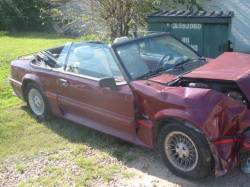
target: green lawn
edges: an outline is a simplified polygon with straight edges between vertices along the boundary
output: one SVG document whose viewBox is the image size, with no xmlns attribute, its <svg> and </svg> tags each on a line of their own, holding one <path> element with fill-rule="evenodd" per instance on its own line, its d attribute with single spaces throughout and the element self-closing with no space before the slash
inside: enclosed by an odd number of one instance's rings
<svg viewBox="0 0 250 187">
<path fill-rule="evenodd" d="M 116 164 L 96 164 L 114 157 L 119 161 L 129 161 L 134 159 L 135 155 L 129 154 L 130 146 L 118 142 L 117 140 L 110 137 L 82 127 L 65 120 L 54 118 L 42 123 L 38 123 L 32 116 L 24 103 L 12 95 L 12 90 L 7 79 L 9 75 L 11 61 L 21 55 L 60 45 L 73 40 L 68 38 L 63 38 L 54 34 L 30 33 L 22 33 L 14 35 L 9 35 L 0 31 L 0 173 L 2 168 L 6 166 L 6 160 L 12 160 L 16 166 L 16 172 L 24 173 L 28 162 L 18 162 L 19 158 L 35 158 L 45 154 L 47 159 L 66 160 L 75 164 L 81 170 L 80 174 L 76 176 L 70 172 L 66 175 L 64 172 L 64 168 L 47 166 L 43 172 L 43 176 L 29 179 L 19 184 L 25 186 L 39 185 L 50 186 L 63 184 L 67 184 L 67 177 L 70 175 L 75 184 L 82 185 L 86 185 L 94 183 L 96 179 L 106 182 L 112 180 L 113 176 L 121 172 L 121 167 Z M 87 36 L 89 37 L 74 39 L 76 41 L 94 39 L 94 36 Z M 64 152 L 59 157 L 57 152 Z M 89 156 L 90 151 L 94 153 Z M 129 175 L 126 172 L 125 176 Z"/>
</svg>

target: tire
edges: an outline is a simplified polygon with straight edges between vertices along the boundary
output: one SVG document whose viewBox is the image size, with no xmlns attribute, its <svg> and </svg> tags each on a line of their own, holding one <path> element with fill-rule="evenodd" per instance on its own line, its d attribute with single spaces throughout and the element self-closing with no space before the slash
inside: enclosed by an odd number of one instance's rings
<svg viewBox="0 0 250 187">
<path fill-rule="evenodd" d="M 27 103 L 28 107 L 34 116 L 40 121 L 42 121 L 48 118 L 50 113 L 49 110 L 49 106 L 46 98 L 40 88 L 34 83 L 28 83 L 28 84 L 25 91 L 25 96 Z M 36 105 L 38 106 L 39 103 L 41 107 L 42 108 L 37 107 L 37 109 L 36 110 Z"/>
<path fill-rule="evenodd" d="M 158 143 L 160 154 L 165 164 L 171 172 L 180 177 L 188 179 L 199 179 L 204 178 L 210 175 L 212 170 L 212 158 L 209 146 L 204 136 L 201 134 L 181 124 L 175 123 L 177 124 L 165 124 L 165 126 L 161 128 L 158 139 Z"/>
</svg>

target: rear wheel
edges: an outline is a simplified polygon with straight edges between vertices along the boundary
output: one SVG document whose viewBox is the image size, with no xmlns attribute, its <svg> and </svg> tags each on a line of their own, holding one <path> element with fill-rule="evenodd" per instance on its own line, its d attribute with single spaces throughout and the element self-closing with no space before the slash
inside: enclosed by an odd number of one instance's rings
<svg viewBox="0 0 250 187">
<path fill-rule="evenodd" d="M 44 119 L 48 116 L 49 112 L 49 108 L 47 102 L 47 101 L 41 90 L 37 85 L 33 83 L 29 83 L 26 89 L 26 98 L 28 106 L 31 111 L 39 120 L 43 120 Z"/>
<path fill-rule="evenodd" d="M 167 167 L 175 174 L 181 177 L 192 179 L 197 179 L 205 177 L 209 175 L 211 171 L 212 161 L 211 152 L 210 154 L 210 149 L 204 137 L 199 133 L 195 131 L 180 124 L 166 124 L 161 130 L 159 136 L 159 146 L 162 157 Z"/>
</svg>

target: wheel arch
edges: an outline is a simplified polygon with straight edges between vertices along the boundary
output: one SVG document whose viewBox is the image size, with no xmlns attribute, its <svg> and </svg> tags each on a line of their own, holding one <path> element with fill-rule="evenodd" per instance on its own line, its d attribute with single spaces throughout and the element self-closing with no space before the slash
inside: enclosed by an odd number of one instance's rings
<svg viewBox="0 0 250 187">
<path fill-rule="evenodd" d="M 26 91 L 28 84 L 32 83 L 36 85 L 43 91 L 43 90 L 41 86 L 41 82 L 39 78 L 39 77 L 36 76 L 31 74 L 28 74 L 24 76 L 22 80 L 22 92 L 24 100 L 27 101 Z"/>
<path fill-rule="evenodd" d="M 154 131 L 156 133 L 155 135 L 157 136 L 160 130 L 163 126 L 173 122 L 180 125 L 185 125 L 185 126 L 194 130 L 202 134 L 205 134 L 198 128 L 196 127 L 200 126 L 198 124 L 192 117 L 188 112 L 177 109 L 165 109 L 167 110 L 160 111 L 156 113 L 154 117 L 156 122 L 156 123 Z"/>
<path fill-rule="evenodd" d="M 205 136 L 203 132 L 200 129 L 196 128 L 194 124 L 188 120 L 174 116 L 165 116 L 158 120 L 157 121 L 155 128 L 155 130 L 156 136 L 157 136 L 162 128 L 163 127 L 166 125 L 174 123 L 177 125 L 185 126 L 186 127 L 194 130 L 199 133 L 204 135 Z"/>
<path fill-rule="evenodd" d="M 158 137 L 161 130 L 164 126 L 171 124 L 173 124 L 173 123 L 180 126 L 183 126 L 196 132 L 202 135 L 203 138 L 204 136 L 204 141 L 209 145 L 211 153 L 213 152 L 213 151 L 207 136 L 206 135 L 202 130 L 203 129 L 196 128 L 199 126 L 198 124 L 187 112 L 179 110 L 173 109 L 169 109 L 167 110 L 161 111 L 156 114 L 155 116 L 156 122 L 154 128 L 155 145 L 158 145 Z"/>
</svg>

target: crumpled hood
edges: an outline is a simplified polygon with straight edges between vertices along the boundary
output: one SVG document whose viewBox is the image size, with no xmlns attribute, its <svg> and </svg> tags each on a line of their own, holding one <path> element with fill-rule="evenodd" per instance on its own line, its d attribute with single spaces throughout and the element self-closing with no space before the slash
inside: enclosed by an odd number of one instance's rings
<svg viewBox="0 0 250 187">
<path fill-rule="evenodd" d="M 149 81 L 151 81 L 164 84 L 172 81 L 176 79 L 178 77 L 173 75 L 167 74 L 161 74 L 161 75 L 154 77 L 150 78 Z"/>
<path fill-rule="evenodd" d="M 202 78 L 220 80 L 227 80 L 236 81 L 247 75 L 250 75 L 250 55 L 241 53 L 231 53 L 227 52 L 215 59 L 209 60 L 209 62 L 201 67 L 196 69 L 188 74 L 184 75 L 184 77 L 191 78 Z"/>
<path fill-rule="evenodd" d="M 235 81 L 244 93 L 248 99 L 249 101 L 250 99 L 250 56 L 249 54 L 237 53 L 231 53 L 227 52 L 218 57 L 218 58 L 211 60 L 206 64 L 183 76 L 183 77 L 188 78 L 197 78 L 214 80 L 218 80 Z"/>
<path fill-rule="evenodd" d="M 189 87 L 169 86 L 165 83 L 175 80 L 177 77 L 167 74 L 163 74 L 146 80 L 134 81 L 130 83 L 132 89 L 137 103 L 138 110 L 145 118 L 150 120 L 157 124 L 163 119 L 174 118 L 186 122 L 206 136 L 213 155 L 215 166 L 215 175 L 220 176 L 225 174 L 231 169 L 237 165 L 239 161 L 239 152 L 242 150 L 238 143 L 233 142 L 229 143 L 218 144 L 215 142 L 229 138 L 241 137 L 246 129 L 250 128 L 250 111 L 246 106 L 222 93 L 212 89 L 194 88 Z M 240 88 L 250 100 L 250 55 L 237 53 L 226 53 L 215 59 L 210 61 L 205 65 L 184 76 L 184 78 L 203 79 L 208 79 L 216 81 L 233 81 L 237 83 Z"/>
<path fill-rule="evenodd" d="M 204 134 L 207 138 L 214 158 L 215 166 L 215 175 L 220 176 L 225 174 L 232 168 L 237 165 L 240 146 L 234 142 L 218 145 L 213 143 L 217 140 L 222 140 L 227 137 L 238 137 L 243 132 L 250 127 L 250 111 L 244 105 L 237 101 L 232 99 L 224 94 L 214 90 L 197 88 L 181 87 L 175 87 L 167 86 L 160 83 L 169 80 L 170 77 L 162 76 L 151 80 L 139 80 L 131 82 L 130 85 L 135 97 L 135 100 L 138 111 L 143 117 L 152 121 L 157 125 L 160 120 L 168 118 L 172 118 L 187 122 L 192 127 Z"/>
</svg>

